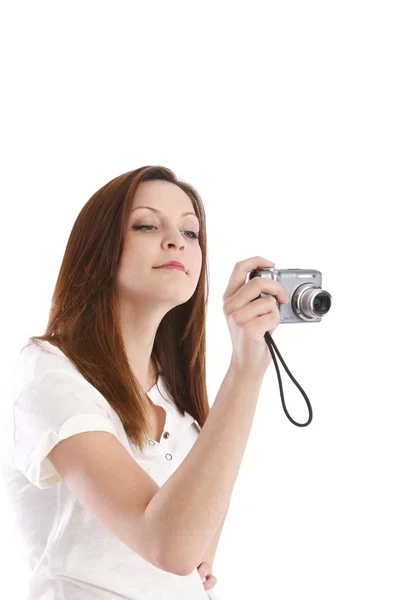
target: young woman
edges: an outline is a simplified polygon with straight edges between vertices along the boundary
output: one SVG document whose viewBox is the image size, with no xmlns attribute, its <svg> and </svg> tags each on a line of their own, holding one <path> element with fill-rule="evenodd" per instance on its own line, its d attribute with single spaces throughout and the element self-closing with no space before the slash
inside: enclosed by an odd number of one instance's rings
<svg viewBox="0 0 400 600">
<path fill-rule="evenodd" d="M 249 270 L 274 264 L 258 256 L 236 264 L 224 296 L 224 310 L 234 347 L 230 365 L 211 410 L 206 391 L 205 348 L 205 314 L 208 297 L 208 281 L 205 212 L 198 192 L 165 167 L 147 166 L 116 177 L 96 192 L 80 211 L 69 238 L 54 291 L 49 319 L 44 335 L 28 338 L 15 363 L 12 420 L 12 448 L 3 468 L 7 492 L 31 571 L 28 600 L 47 598 L 71 600 L 119 599 L 140 600 L 202 600 L 214 597 L 213 561 L 251 427 L 262 380 L 271 358 L 263 333 L 274 331 L 280 322 L 274 294 L 284 303 L 286 296 L 280 283 L 255 278 L 243 286 Z M 272 296 L 257 299 L 262 290 Z"/>
</svg>

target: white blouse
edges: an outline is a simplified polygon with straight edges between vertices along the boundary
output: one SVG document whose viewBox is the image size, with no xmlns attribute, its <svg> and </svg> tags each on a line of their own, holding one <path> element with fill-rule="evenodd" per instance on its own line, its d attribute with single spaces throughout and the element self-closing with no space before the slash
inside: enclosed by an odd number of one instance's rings
<svg viewBox="0 0 400 600">
<path fill-rule="evenodd" d="M 101 393 L 85 379 L 62 351 L 48 342 L 40 341 L 40 347 L 29 340 L 29 345 L 21 350 L 13 372 L 13 391 L 7 428 L 9 443 L 7 450 L 2 452 L 2 477 L 15 521 L 16 532 L 24 549 L 31 573 L 27 600 L 99 600 L 218 600 L 213 590 L 205 591 L 197 568 L 187 576 L 179 576 L 162 570 L 147 562 L 104 528 L 69 489 L 47 458 L 48 454 L 59 441 L 85 431 L 107 431 L 115 435 L 127 451 L 152 478 L 160 488 L 182 462 L 195 443 L 200 431 L 197 421 L 188 412 L 182 417 L 165 389 L 162 374 L 148 394 L 153 403 L 164 408 L 166 412 L 166 422 L 160 442 L 151 439 L 143 453 L 127 437 L 120 418 Z"/>
</svg>

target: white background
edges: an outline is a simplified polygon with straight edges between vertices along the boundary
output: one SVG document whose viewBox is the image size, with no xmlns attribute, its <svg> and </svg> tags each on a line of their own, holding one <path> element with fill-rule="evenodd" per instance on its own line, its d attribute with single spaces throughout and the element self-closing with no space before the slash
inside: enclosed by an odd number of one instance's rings
<svg viewBox="0 0 400 600">
<path fill-rule="evenodd" d="M 211 405 L 230 362 L 231 340 L 222 309 L 222 297 L 235 262 L 258 254 L 275 262 L 277 268 L 313 268 L 321 271 L 323 288 L 332 294 L 332 309 L 320 324 L 280 325 L 273 338 L 290 370 L 309 398 L 315 415 L 309 427 L 295 427 L 283 413 L 273 362 L 265 375 L 254 422 L 214 562 L 215 592 L 221 600 L 266 599 L 277 600 L 398 599 L 400 595 L 399 566 L 399 333 L 399 223 L 400 55 L 398 3 L 385 1 L 221 2 L 14 2 L 3 3 L 0 16 L 1 70 L 2 233 L 0 240 L 2 283 L 2 382 L 6 386 L 8 372 L 26 338 L 44 332 L 52 295 L 68 236 L 81 208 L 98 188 L 119 174 L 145 165 L 162 164 L 196 187 L 203 199 L 207 215 L 211 287 L 207 321 L 207 378 Z M 10 600 L 24 598 L 28 574 L 20 561 L 8 515 L 8 506 L 0 506 L 1 585 Z M 309 418 L 305 400 L 279 363 L 288 411 L 297 422 Z M 1 404 L 8 406 L 13 399 L 2 393 Z"/>
</svg>

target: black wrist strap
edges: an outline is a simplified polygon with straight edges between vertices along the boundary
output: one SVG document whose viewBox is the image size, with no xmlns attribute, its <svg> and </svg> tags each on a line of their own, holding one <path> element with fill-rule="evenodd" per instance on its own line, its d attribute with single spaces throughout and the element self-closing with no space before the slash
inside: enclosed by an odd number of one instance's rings
<svg viewBox="0 0 400 600">
<path fill-rule="evenodd" d="M 279 384 L 281 400 L 284 412 L 289 420 L 295 425 L 300 427 L 304 427 L 309 425 L 312 421 L 313 413 L 311 405 L 309 400 L 305 392 L 294 378 L 287 367 L 272 337 L 269 332 L 266 332 L 264 336 L 266 342 L 270 350 L 272 358 L 274 362 Z M 290 378 L 300 391 L 304 397 L 308 407 L 309 411 L 309 418 L 307 422 L 302 424 L 297 422 L 292 419 L 287 410 L 285 403 L 281 378 L 279 369 L 274 350 L 274 348 L 282 364 Z"/>
</svg>

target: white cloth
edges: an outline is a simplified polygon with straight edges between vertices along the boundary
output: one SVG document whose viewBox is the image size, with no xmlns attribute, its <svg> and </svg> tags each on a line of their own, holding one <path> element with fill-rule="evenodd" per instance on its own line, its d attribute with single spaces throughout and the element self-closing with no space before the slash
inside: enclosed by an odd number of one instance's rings
<svg viewBox="0 0 400 600">
<path fill-rule="evenodd" d="M 166 412 L 165 432 L 170 434 L 159 442 L 151 440 L 143 453 L 127 437 L 120 418 L 99 391 L 86 380 L 62 351 L 48 342 L 40 342 L 41 348 L 29 340 L 29 345 L 21 350 L 12 375 L 14 390 L 9 409 L 9 420 L 3 423 L 3 445 L 9 442 L 1 454 L 2 478 L 14 519 L 17 534 L 31 572 L 28 600 L 147 600 L 205 600 L 216 597 L 213 590 L 205 591 L 197 568 L 188 576 L 179 576 L 159 569 L 143 559 L 102 526 L 69 489 L 47 458 L 48 453 L 61 440 L 85 431 L 107 431 L 115 435 L 127 451 L 158 485 L 162 486 L 184 459 L 197 439 L 200 429 L 196 420 L 187 413 L 182 418 L 164 387 L 162 374 L 148 394 L 153 403 L 164 408 Z"/>
</svg>

